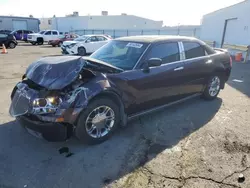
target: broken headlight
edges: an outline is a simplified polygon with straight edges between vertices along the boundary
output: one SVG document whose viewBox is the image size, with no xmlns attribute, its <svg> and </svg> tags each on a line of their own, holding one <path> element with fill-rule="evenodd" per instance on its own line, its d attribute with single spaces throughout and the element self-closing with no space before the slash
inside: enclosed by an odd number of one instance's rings
<svg viewBox="0 0 250 188">
<path fill-rule="evenodd" d="M 49 97 L 45 98 L 38 98 L 34 99 L 32 106 L 33 104 L 33 113 L 36 114 L 42 114 L 55 113 L 58 108 L 58 107 L 62 101 L 63 100 L 59 97 Z"/>
</svg>

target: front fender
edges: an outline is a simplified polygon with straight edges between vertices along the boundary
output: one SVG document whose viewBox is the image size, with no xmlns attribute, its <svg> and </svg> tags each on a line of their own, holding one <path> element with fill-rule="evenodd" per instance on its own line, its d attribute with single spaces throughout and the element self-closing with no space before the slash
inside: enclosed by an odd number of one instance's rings
<svg viewBox="0 0 250 188">
<path fill-rule="evenodd" d="M 100 74 L 100 75 L 94 78 L 88 82 L 82 85 L 74 90 L 69 98 L 62 104 L 61 108 L 66 109 L 67 109 L 68 113 L 65 113 L 65 117 L 64 119 L 68 122 L 74 124 L 76 121 L 80 113 L 88 106 L 89 102 L 99 95 L 110 92 L 116 93 L 117 95 L 121 95 L 116 90 L 114 85 L 108 80 L 104 74 Z"/>
</svg>

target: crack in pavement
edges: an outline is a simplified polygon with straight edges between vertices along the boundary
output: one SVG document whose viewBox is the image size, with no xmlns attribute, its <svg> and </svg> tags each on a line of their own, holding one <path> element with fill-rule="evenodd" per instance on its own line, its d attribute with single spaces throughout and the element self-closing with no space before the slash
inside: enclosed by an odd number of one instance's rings
<svg viewBox="0 0 250 188">
<path fill-rule="evenodd" d="M 223 185 L 230 186 L 235 188 L 239 188 L 241 187 L 233 184 L 227 183 L 222 182 L 224 181 L 218 181 L 211 178 L 208 178 L 200 176 L 190 176 L 185 178 L 181 177 L 174 177 L 166 176 L 161 174 L 157 174 L 153 172 L 146 167 L 142 167 L 142 169 L 146 170 L 149 174 L 161 177 L 167 179 L 174 180 L 178 181 L 182 183 L 182 186 L 179 188 L 183 188 L 185 185 L 187 180 L 197 179 L 201 179 L 207 181 L 211 181 L 218 184 Z"/>
<path fill-rule="evenodd" d="M 246 171 L 249 169 L 250 169 L 250 165 L 249 167 L 247 167 L 244 169 L 240 171 L 235 171 L 229 175 L 224 178 L 223 178 L 222 182 L 223 182 L 227 179 L 231 177 L 236 174 L 245 172 Z"/>
</svg>

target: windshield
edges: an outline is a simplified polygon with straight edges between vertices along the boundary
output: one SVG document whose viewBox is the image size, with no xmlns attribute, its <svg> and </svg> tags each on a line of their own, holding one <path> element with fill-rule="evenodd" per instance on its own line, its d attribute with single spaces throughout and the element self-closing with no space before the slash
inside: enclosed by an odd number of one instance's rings
<svg viewBox="0 0 250 188">
<path fill-rule="evenodd" d="M 85 36 L 81 36 L 79 37 L 74 39 L 74 41 L 84 41 L 88 38 Z"/>
<path fill-rule="evenodd" d="M 147 48 L 148 44 L 144 43 L 139 43 L 124 41 L 119 41 L 113 40 L 98 50 L 90 56 L 90 57 L 103 61 L 121 69 L 126 70 L 132 70 L 138 60 L 145 50 Z"/>
<path fill-rule="evenodd" d="M 45 31 L 40 31 L 39 34 L 44 34 Z"/>
</svg>

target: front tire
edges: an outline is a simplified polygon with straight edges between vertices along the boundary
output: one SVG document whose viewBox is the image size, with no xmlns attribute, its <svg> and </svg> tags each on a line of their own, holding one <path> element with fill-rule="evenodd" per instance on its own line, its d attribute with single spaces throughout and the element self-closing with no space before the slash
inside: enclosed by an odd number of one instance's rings
<svg viewBox="0 0 250 188">
<path fill-rule="evenodd" d="M 10 42 L 8 45 L 8 46 L 10 49 L 14 49 L 16 46 L 17 45 L 13 42 Z"/>
<path fill-rule="evenodd" d="M 103 98 L 96 99 L 90 103 L 86 109 L 82 112 L 77 123 L 76 129 L 75 130 L 75 134 L 78 139 L 83 142 L 87 144 L 93 145 L 94 144 L 99 144 L 107 140 L 114 132 L 118 126 L 118 125 L 120 121 L 120 111 L 118 105 L 115 103 L 110 99 L 106 97 L 101 97 Z"/>
<path fill-rule="evenodd" d="M 39 37 L 41 38 L 37 38 L 37 44 L 39 45 L 43 45 L 44 43 L 44 42 L 43 38 Z"/>
<path fill-rule="evenodd" d="M 78 50 L 78 55 L 83 56 L 87 55 L 86 54 L 86 49 L 83 47 L 79 47 Z"/>
<path fill-rule="evenodd" d="M 62 46 L 62 42 L 59 42 L 58 47 L 61 47 Z"/>
<path fill-rule="evenodd" d="M 211 100 L 215 99 L 218 95 L 221 89 L 221 82 L 224 81 L 220 78 L 222 77 L 218 75 L 214 75 L 209 78 L 208 83 L 202 95 L 202 97 L 206 100 Z"/>
</svg>

